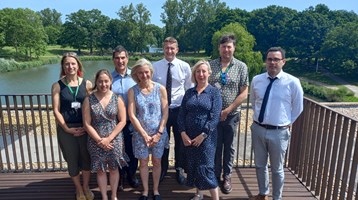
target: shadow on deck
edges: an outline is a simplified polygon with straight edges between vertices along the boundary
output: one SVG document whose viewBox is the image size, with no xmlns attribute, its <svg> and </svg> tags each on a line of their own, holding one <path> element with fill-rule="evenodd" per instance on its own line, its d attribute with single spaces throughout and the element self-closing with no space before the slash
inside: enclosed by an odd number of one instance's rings
<svg viewBox="0 0 358 200">
<path fill-rule="evenodd" d="M 75 193 L 73 184 L 66 172 L 37 172 L 33 173 L 5 173 L 0 175 L 0 199 L 9 200 L 42 199 L 53 199 L 70 200 L 75 199 Z M 250 196 L 258 194 L 258 189 L 255 172 L 255 168 L 236 168 L 232 178 L 233 187 L 233 191 L 228 195 L 220 193 L 220 199 L 231 200 L 246 200 Z M 195 193 L 195 189 L 184 186 L 178 185 L 175 179 L 175 171 L 171 170 L 160 186 L 160 192 L 163 200 L 168 200 L 173 199 L 177 200 L 188 199 Z M 283 193 L 283 199 L 287 200 L 300 199 L 310 200 L 316 199 L 300 182 L 291 172 L 286 169 L 285 172 L 285 185 Z M 132 189 L 126 184 L 123 191 L 118 192 L 118 199 L 131 200 L 138 199 L 142 188 Z M 96 182 L 96 177 L 94 174 L 91 178 L 91 182 L 90 186 L 96 197 L 95 199 L 102 199 Z M 209 191 L 205 191 L 204 195 L 204 199 L 210 199 Z M 108 193 L 110 196 L 110 191 Z"/>
</svg>

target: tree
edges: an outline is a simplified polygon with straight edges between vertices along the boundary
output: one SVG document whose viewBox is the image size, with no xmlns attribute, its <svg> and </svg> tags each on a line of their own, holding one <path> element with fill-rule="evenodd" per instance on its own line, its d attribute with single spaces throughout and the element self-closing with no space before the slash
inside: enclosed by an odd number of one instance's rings
<svg viewBox="0 0 358 200">
<path fill-rule="evenodd" d="M 147 46 L 153 39 L 153 35 L 148 31 L 150 31 L 149 27 L 150 19 L 151 14 L 146 8 L 143 3 L 138 4 L 135 8 L 132 3 L 128 6 L 122 6 L 117 13 L 121 20 L 125 22 L 125 24 L 127 31 L 126 36 L 127 34 L 126 48 L 130 51 L 143 52 Z"/>
<path fill-rule="evenodd" d="M 39 14 L 42 21 L 42 23 L 45 29 L 45 31 L 48 37 L 48 44 L 53 44 L 51 45 L 57 44 L 57 41 L 61 32 L 61 28 L 62 24 L 61 18 L 62 14 L 53 9 L 51 9 L 47 8 L 36 13 L 38 13 Z"/>
<path fill-rule="evenodd" d="M 3 16 L 2 17 L 4 33 L 6 45 L 14 47 L 16 52 L 16 56 L 20 56 L 19 52 L 24 54 L 26 59 L 32 59 L 33 54 L 37 57 L 44 54 L 46 47 L 47 39 L 48 39 L 41 21 L 39 15 L 33 11 L 29 9 L 11 9 L 7 8 L 2 11 Z"/>
<path fill-rule="evenodd" d="M 109 21 L 109 17 L 102 15 L 100 10 L 94 9 L 87 11 L 80 9 L 79 11 L 71 14 L 67 15 L 67 19 L 64 25 L 64 27 L 60 37 L 60 43 L 64 46 L 68 45 L 78 49 L 79 53 L 82 48 L 87 48 L 90 50 L 90 54 L 94 54 L 93 53 L 94 48 L 100 47 L 100 43 L 102 36 L 106 29 Z"/>
<path fill-rule="evenodd" d="M 126 35 L 128 30 L 126 28 L 126 24 L 124 21 L 117 19 L 111 19 L 109 22 L 106 30 L 102 37 L 101 42 L 101 47 L 107 49 L 105 48 L 109 48 L 113 49 L 117 46 L 121 44 L 121 45 L 125 46 L 127 39 Z"/>
<path fill-rule="evenodd" d="M 211 55 L 213 50 L 213 46 L 211 45 L 212 37 L 216 31 L 231 23 L 238 23 L 245 27 L 250 18 L 251 14 L 248 12 L 244 10 L 238 9 L 230 9 L 226 7 L 225 7 L 220 9 L 220 8 L 216 9 L 215 15 L 213 15 L 214 20 L 213 18 L 210 22 L 209 20 L 208 29 L 206 34 L 206 38 L 204 44 L 204 48 L 206 52 L 207 55 Z"/>
<path fill-rule="evenodd" d="M 329 32 L 322 46 L 321 50 L 321 54 L 324 59 L 325 66 L 331 70 L 336 72 L 347 73 L 351 73 L 358 74 L 358 22 L 356 21 L 354 22 L 349 22 L 336 27 Z"/>
<path fill-rule="evenodd" d="M 299 13 L 297 18 L 291 20 L 291 22 L 287 24 L 287 29 L 292 31 L 287 32 L 287 36 L 283 38 L 290 43 L 286 45 L 289 46 L 289 51 L 292 56 L 304 61 L 309 65 L 312 63 L 312 59 L 314 59 L 314 63 L 316 63 L 319 57 L 319 52 L 323 43 L 325 37 L 328 32 L 334 25 L 328 20 L 328 16 L 326 6 L 319 4 L 315 8 L 311 7 L 307 10 L 303 11 Z"/>
<path fill-rule="evenodd" d="M 235 45 L 236 50 L 234 54 L 234 57 L 246 63 L 248 67 L 249 73 L 250 78 L 257 74 L 261 72 L 263 68 L 262 53 L 253 51 L 253 48 L 255 43 L 255 39 L 243 26 L 238 23 L 232 23 L 227 25 L 213 35 L 212 46 L 214 47 L 212 57 L 214 58 L 219 57 L 218 45 L 219 47 L 218 41 L 221 36 L 228 33 L 233 33 L 236 37 L 236 47 Z"/>
<path fill-rule="evenodd" d="M 269 6 L 263 9 L 259 9 L 252 11 L 252 15 L 247 25 L 247 29 L 248 29 L 250 33 L 254 35 L 256 39 L 256 43 L 255 50 L 259 50 L 262 53 L 266 52 L 270 47 L 277 46 L 281 46 L 287 49 L 286 43 L 290 41 L 284 36 L 293 32 L 286 28 L 292 19 L 296 19 L 298 14 L 297 11 L 287 8 L 279 6 Z"/>
</svg>

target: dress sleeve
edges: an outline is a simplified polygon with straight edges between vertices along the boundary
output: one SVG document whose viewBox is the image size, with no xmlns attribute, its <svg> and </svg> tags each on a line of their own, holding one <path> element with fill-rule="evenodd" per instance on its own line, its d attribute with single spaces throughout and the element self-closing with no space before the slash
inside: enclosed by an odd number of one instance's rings
<svg viewBox="0 0 358 200">
<path fill-rule="evenodd" d="M 217 88 L 213 88 L 210 93 L 211 97 L 211 104 L 212 104 L 210 112 L 207 120 L 203 129 L 203 132 L 209 135 L 212 131 L 216 129 L 217 125 L 218 124 L 220 120 L 220 116 L 222 108 L 222 99 L 219 91 Z"/>
</svg>

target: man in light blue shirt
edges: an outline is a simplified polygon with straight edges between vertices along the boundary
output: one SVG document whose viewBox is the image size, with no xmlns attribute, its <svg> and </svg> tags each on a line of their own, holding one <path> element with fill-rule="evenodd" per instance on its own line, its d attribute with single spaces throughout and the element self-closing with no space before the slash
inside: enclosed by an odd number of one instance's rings
<svg viewBox="0 0 358 200">
<path fill-rule="evenodd" d="M 169 114 L 167 123 L 166 127 L 170 138 L 170 130 L 171 126 L 175 141 L 175 158 L 176 178 L 179 184 L 183 185 L 185 182 L 185 178 L 183 174 L 183 169 L 185 164 L 184 155 L 183 157 L 184 151 L 183 152 L 184 147 L 178 127 L 177 122 L 177 118 L 182 101 L 186 90 L 192 87 L 194 85 L 191 81 L 191 69 L 188 63 L 187 63 L 175 57 L 179 50 L 178 43 L 176 39 L 172 37 L 169 37 L 164 40 L 163 44 L 164 58 L 152 64 L 154 68 L 153 81 L 154 81 L 159 83 L 166 87 L 167 91 L 169 110 Z M 162 171 L 160 181 L 162 181 L 167 172 L 169 164 L 168 158 L 169 154 L 169 149 L 165 149 L 163 154 L 161 163 Z M 169 81 L 168 83 L 168 74 L 171 74 Z"/>
<path fill-rule="evenodd" d="M 291 134 L 289 128 L 298 117 L 303 110 L 303 91 L 299 79 L 289 74 L 285 73 L 282 69 L 285 64 L 285 51 L 279 47 L 271 47 L 266 54 L 266 66 L 267 72 L 254 77 L 251 84 L 250 97 L 254 113 L 253 118 L 254 122 L 251 127 L 252 135 L 252 141 L 255 157 L 254 157 L 259 190 L 259 195 L 250 198 L 250 200 L 268 200 L 269 190 L 268 156 L 270 159 L 270 163 L 272 175 L 272 196 L 274 200 L 281 200 L 284 181 L 284 168 L 283 168 L 285 156 Z"/>
<path fill-rule="evenodd" d="M 114 64 L 115 68 L 112 74 L 113 81 L 112 82 L 112 91 L 116 94 L 122 96 L 125 102 L 126 109 L 128 105 L 128 99 L 127 95 L 130 88 L 136 84 L 132 78 L 130 74 L 131 72 L 127 65 L 129 59 L 127 50 L 122 46 L 117 46 L 113 51 L 112 59 Z M 127 116 L 127 121 L 126 125 L 123 129 L 123 134 L 125 146 L 125 151 L 131 161 L 127 163 L 129 166 L 124 168 L 120 170 L 121 177 L 119 189 L 123 189 L 124 178 L 126 174 L 127 180 L 131 187 L 136 188 L 139 186 L 138 180 L 135 176 L 138 165 L 138 159 L 135 158 L 133 154 L 132 141 L 132 127 L 128 117 Z"/>
</svg>

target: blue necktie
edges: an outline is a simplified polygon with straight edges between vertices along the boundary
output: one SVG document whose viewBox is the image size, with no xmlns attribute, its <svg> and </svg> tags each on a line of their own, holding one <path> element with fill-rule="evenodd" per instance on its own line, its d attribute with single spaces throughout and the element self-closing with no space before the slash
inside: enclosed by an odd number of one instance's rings
<svg viewBox="0 0 358 200">
<path fill-rule="evenodd" d="M 260 124 L 263 120 L 265 111 L 267 103 L 271 88 L 273 83 L 277 78 L 278 77 L 272 78 L 269 77 L 270 81 L 270 82 L 266 89 L 262 105 L 260 111 L 259 117 L 258 119 Z"/>
<path fill-rule="evenodd" d="M 167 74 L 166 87 L 167 95 L 168 103 L 168 107 L 171 103 L 171 96 L 172 80 L 172 76 L 170 66 L 171 68 L 172 63 L 168 63 L 168 69 Z"/>
</svg>

